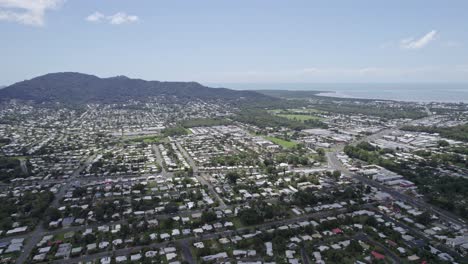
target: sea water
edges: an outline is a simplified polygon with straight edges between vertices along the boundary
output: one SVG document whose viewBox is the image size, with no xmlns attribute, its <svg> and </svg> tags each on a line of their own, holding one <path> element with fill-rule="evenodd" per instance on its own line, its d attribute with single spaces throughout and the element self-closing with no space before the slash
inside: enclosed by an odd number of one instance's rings
<svg viewBox="0 0 468 264">
<path fill-rule="evenodd" d="M 328 83 L 280 83 L 270 84 L 262 83 L 258 84 L 250 83 L 217 84 L 227 88 L 249 90 L 294 90 L 321 91 L 318 95 L 335 97 L 350 98 L 373 99 L 421 102 L 446 102 L 457 103 L 461 102 L 468 103 L 468 83 L 384 83 L 354 83 L 350 84 L 340 83 L 336 84 Z"/>
</svg>

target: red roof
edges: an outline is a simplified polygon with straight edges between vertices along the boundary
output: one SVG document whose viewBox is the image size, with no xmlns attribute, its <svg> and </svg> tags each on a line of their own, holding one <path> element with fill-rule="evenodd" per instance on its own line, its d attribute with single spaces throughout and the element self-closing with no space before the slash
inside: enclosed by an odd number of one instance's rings
<svg viewBox="0 0 468 264">
<path fill-rule="evenodd" d="M 396 245 L 397 247 L 397 243 L 393 242 L 395 241 L 390 240 L 386 240 L 388 244 L 395 247 Z"/>
<path fill-rule="evenodd" d="M 48 246 L 53 246 L 51 245 L 58 244 L 56 245 L 63 243 L 63 241 L 61 240 L 57 240 L 55 241 L 49 241 L 47 242 Z"/>
<path fill-rule="evenodd" d="M 336 229 L 332 229 L 332 232 L 336 234 L 340 234 L 344 232 L 339 228 L 334 228 Z"/>
<path fill-rule="evenodd" d="M 375 251 L 372 251 L 371 253 L 374 257 L 374 258 L 378 259 L 378 260 L 386 258 L 385 257 L 385 256 Z"/>
</svg>

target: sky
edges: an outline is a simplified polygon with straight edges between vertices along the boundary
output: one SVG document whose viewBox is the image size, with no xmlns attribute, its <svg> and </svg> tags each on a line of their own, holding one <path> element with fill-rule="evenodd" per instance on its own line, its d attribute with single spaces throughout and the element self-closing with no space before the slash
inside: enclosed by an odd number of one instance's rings
<svg viewBox="0 0 468 264">
<path fill-rule="evenodd" d="M 51 72 L 75 71 L 106 77 L 119 75 L 150 80 L 183 81 L 196 81 L 204 83 L 359 83 L 468 82 L 468 1 L 395 0 L 389 1 L 363 0 L 343 1 L 283 0 L 98 0 L 0 0 L 0 85 L 5 85 Z"/>
</svg>

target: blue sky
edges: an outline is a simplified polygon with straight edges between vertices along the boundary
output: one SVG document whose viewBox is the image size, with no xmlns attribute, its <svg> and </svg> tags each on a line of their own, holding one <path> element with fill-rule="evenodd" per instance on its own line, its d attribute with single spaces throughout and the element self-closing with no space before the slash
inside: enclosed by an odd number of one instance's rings
<svg viewBox="0 0 468 264">
<path fill-rule="evenodd" d="M 0 84 L 9 84 L 50 72 L 75 71 L 93 74 L 103 77 L 118 75 L 154 80 L 198 81 L 204 83 L 238 83 L 379 82 L 468 82 L 468 15 L 468 1 L 395 0 L 389 1 L 354 1 L 238 0 L 201 0 L 191 1 L 165 0 L 0 0 Z"/>
</svg>

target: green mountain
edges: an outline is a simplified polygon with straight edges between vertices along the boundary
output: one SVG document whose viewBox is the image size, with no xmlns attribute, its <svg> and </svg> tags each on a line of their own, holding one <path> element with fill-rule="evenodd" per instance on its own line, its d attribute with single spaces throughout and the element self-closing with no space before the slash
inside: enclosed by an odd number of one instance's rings
<svg viewBox="0 0 468 264">
<path fill-rule="evenodd" d="M 164 96 L 169 98 L 174 97 L 182 99 L 200 99 L 225 100 L 234 102 L 241 101 L 253 101 L 276 100 L 269 96 L 252 91 L 240 91 L 223 88 L 213 88 L 207 87 L 195 82 L 171 82 L 149 81 L 138 79 L 132 79 L 124 76 L 120 76 L 108 78 L 100 78 L 96 76 L 79 73 L 69 72 L 55 73 L 48 74 L 13 84 L 0 90 L 0 100 L 18 99 L 19 100 L 31 100 L 39 103 L 44 102 L 80 103 L 99 102 L 105 103 L 124 102 L 131 99 L 136 100 L 144 100 L 150 97 Z"/>
</svg>

